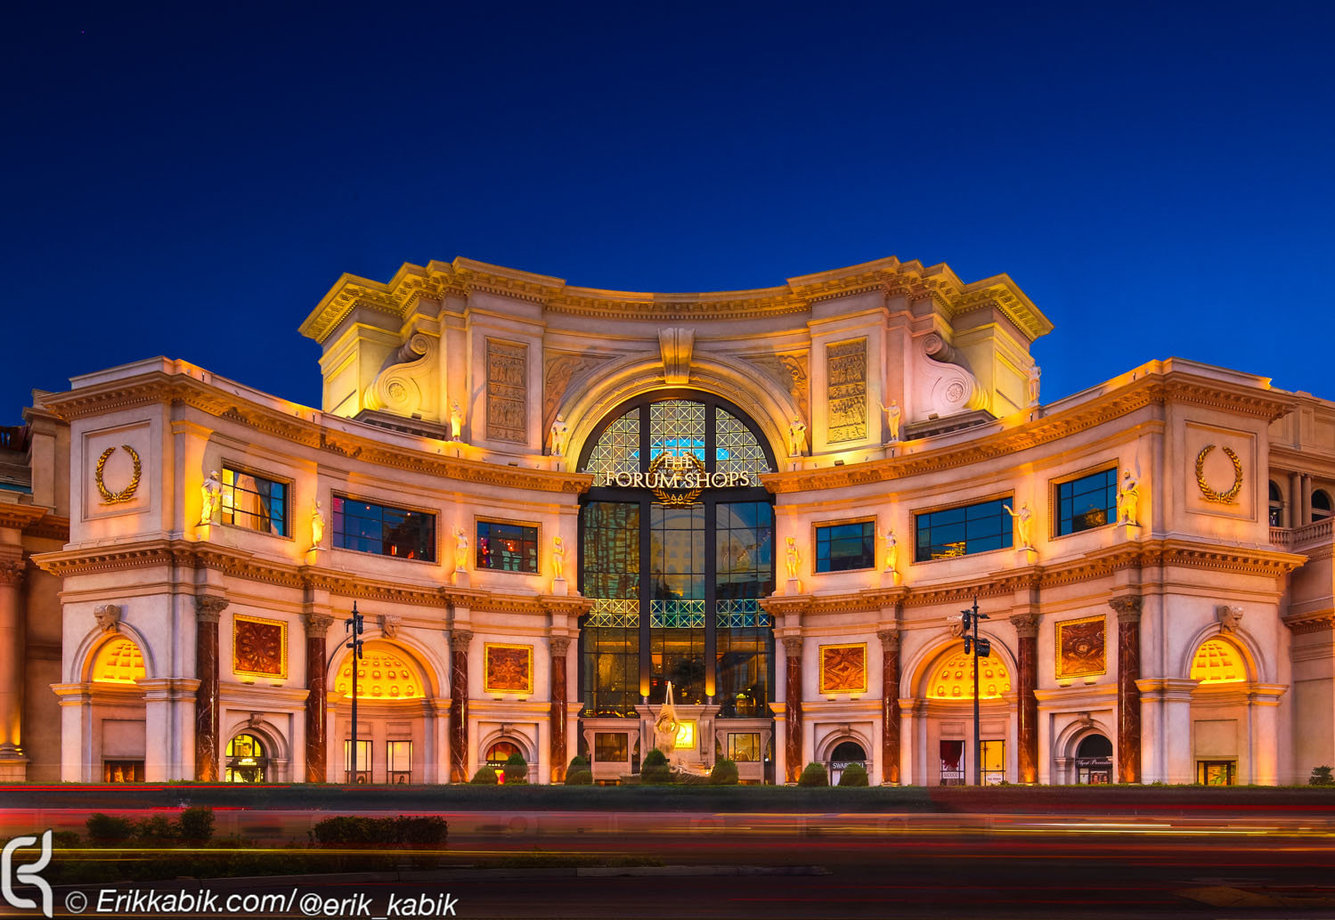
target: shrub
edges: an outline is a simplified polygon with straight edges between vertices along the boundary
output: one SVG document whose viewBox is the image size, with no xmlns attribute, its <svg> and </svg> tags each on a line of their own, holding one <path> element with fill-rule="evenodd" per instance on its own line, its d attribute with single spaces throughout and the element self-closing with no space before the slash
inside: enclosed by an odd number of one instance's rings
<svg viewBox="0 0 1335 920">
<path fill-rule="evenodd" d="M 214 828 L 214 814 L 212 808 L 200 806 L 183 809 L 178 819 L 179 837 L 182 841 L 194 844 L 203 843 L 211 839 Z"/>
<path fill-rule="evenodd" d="M 178 830 L 166 816 L 156 815 L 134 824 L 134 838 L 138 844 L 148 846 L 160 846 L 169 845 L 177 840 Z"/>
<path fill-rule="evenodd" d="M 587 770 L 591 768 L 588 759 L 580 755 L 577 755 L 571 759 L 567 769 L 567 773 L 574 772 L 578 770 Z"/>
<path fill-rule="evenodd" d="M 317 823 L 312 830 L 313 837 L 324 848 L 360 848 L 369 846 L 395 848 L 438 848 L 444 843 L 447 833 L 447 823 L 443 818 L 432 816 L 377 818 L 358 816 L 337 816 Z"/>
<path fill-rule="evenodd" d="M 1322 786 L 1335 785 L 1335 776 L 1332 775 L 1332 766 L 1319 766 L 1312 769 L 1312 773 L 1309 779 L 1309 785 Z"/>
<path fill-rule="evenodd" d="M 494 785 L 498 784 L 497 773 L 495 768 L 488 765 L 484 765 L 478 769 L 470 781 L 471 784 L 484 785 Z"/>
<path fill-rule="evenodd" d="M 105 846 L 118 844 L 127 841 L 133 833 L 134 828 L 129 820 L 100 813 L 94 813 L 85 821 L 90 843 L 96 846 Z"/>
<path fill-rule="evenodd" d="M 506 784 L 528 784 L 528 764 L 522 755 L 516 752 L 508 757 L 507 761 L 503 768 Z"/>
<path fill-rule="evenodd" d="M 837 786 L 846 787 L 865 787 L 869 785 L 868 776 L 865 768 L 862 764 L 854 763 L 843 769 Z"/>
<path fill-rule="evenodd" d="M 823 764 L 812 762 L 805 767 L 798 781 L 798 785 L 806 787 L 825 786 L 829 785 L 827 772 Z"/>
<path fill-rule="evenodd" d="M 729 759 L 723 758 L 716 762 L 710 772 L 709 781 L 711 785 L 736 785 L 739 780 L 738 770 L 735 762 Z"/>
<path fill-rule="evenodd" d="M 655 748 L 650 750 L 641 763 L 640 782 L 645 785 L 666 784 L 673 782 L 671 770 L 666 755 L 662 752 Z"/>
<path fill-rule="evenodd" d="M 593 785 L 593 779 L 591 770 L 587 766 L 579 768 L 572 768 L 568 771 L 564 780 L 564 785 Z"/>
</svg>

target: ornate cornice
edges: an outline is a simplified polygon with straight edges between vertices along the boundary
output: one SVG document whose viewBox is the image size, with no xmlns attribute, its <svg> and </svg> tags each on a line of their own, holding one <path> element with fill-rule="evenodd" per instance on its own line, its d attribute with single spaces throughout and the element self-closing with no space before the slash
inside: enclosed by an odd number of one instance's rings
<svg viewBox="0 0 1335 920">
<path fill-rule="evenodd" d="M 1335 629 L 1335 611 L 1324 611 L 1326 612 L 1290 617 L 1281 617 L 1282 622 L 1292 632 L 1297 635 L 1331 631 Z"/>
</svg>

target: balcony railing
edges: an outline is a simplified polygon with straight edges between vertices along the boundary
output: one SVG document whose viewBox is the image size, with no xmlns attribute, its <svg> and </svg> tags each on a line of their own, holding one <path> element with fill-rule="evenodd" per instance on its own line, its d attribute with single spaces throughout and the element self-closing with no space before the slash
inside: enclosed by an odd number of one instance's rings
<svg viewBox="0 0 1335 920">
<path fill-rule="evenodd" d="M 1335 516 L 1310 523 L 1297 528 L 1270 527 L 1270 540 L 1272 545 L 1296 551 L 1309 547 L 1331 543 L 1335 530 Z"/>
</svg>

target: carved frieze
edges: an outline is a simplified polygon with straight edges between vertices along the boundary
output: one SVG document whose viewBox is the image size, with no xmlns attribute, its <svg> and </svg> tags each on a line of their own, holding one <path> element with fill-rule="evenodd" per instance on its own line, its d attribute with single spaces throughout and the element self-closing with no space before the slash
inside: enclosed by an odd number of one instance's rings
<svg viewBox="0 0 1335 920">
<path fill-rule="evenodd" d="M 1056 623 L 1056 674 L 1058 678 L 1068 678 L 1106 674 L 1106 617 L 1096 616 Z"/>
<path fill-rule="evenodd" d="M 581 377 L 610 358 L 604 356 L 578 355 L 572 354 L 547 355 L 544 369 L 543 410 L 543 430 L 550 429 L 567 391 L 572 383 L 578 382 Z"/>
<path fill-rule="evenodd" d="M 820 693 L 862 693 L 867 691 L 866 643 L 852 644 L 826 645 L 820 646 Z"/>
<path fill-rule="evenodd" d="M 485 667 L 484 672 L 484 691 L 490 693 L 496 692 L 505 693 L 532 694 L 533 690 L 533 647 L 529 645 L 517 645 L 485 643 L 484 648 Z"/>
<path fill-rule="evenodd" d="M 800 417 L 810 419 L 810 406 L 808 380 L 808 356 L 804 353 L 798 354 L 764 355 L 745 358 L 752 364 L 760 368 L 782 386 L 796 404 Z"/>
<path fill-rule="evenodd" d="M 285 622 L 258 618 L 239 614 L 233 616 L 233 672 L 240 676 L 287 678 L 287 626 Z"/>
<path fill-rule="evenodd" d="M 867 339 L 860 338 L 855 340 L 826 346 L 828 443 L 833 443 L 860 440 L 867 436 Z"/>
<path fill-rule="evenodd" d="M 528 345 L 486 339 L 487 409 L 486 430 L 488 439 L 524 443 L 528 440 L 527 395 Z"/>
</svg>

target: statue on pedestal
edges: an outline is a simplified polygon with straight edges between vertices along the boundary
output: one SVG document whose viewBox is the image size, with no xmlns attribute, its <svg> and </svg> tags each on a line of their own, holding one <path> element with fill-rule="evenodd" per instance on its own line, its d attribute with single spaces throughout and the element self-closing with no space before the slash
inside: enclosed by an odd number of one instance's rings
<svg viewBox="0 0 1335 920">
<path fill-rule="evenodd" d="M 887 415 L 887 424 L 889 431 L 889 441 L 900 441 L 900 428 L 902 416 L 902 410 L 898 405 L 897 401 L 893 400 L 889 405 L 881 404 L 881 408 Z"/>
<path fill-rule="evenodd" d="M 1138 481 L 1129 469 L 1123 472 L 1123 479 L 1118 494 L 1118 523 L 1139 526 L 1138 519 L 1139 492 Z"/>
<path fill-rule="evenodd" d="M 201 486 L 202 507 L 199 525 L 209 525 L 220 515 L 223 487 L 217 470 L 213 470 Z"/>
<path fill-rule="evenodd" d="M 553 566 L 554 578 L 559 580 L 563 578 L 563 570 L 566 550 L 564 542 L 562 537 L 558 536 L 554 538 L 552 558 Z"/>
<path fill-rule="evenodd" d="M 806 434 L 807 426 L 799 417 L 795 417 L 790 424 L 789 429 L 790 455 L 795 456 L 800 456 L 804 454 L 806 449 Z"/>
<path fill-rule="evenodd" d="M 564 456 L 567 445 L 569 430 L 568 426 L 564 419 L 563 414 L 558 413 L 550 429 L 549 435 L 551 456 L 557 457 Z"/>
<path fill-rule="evenodd" d="M 1003 509 L 1013 518 L 1015 529 L 1015 541 L 1020 549 L 1030 550 L 1034 548 L 1031 541 L 1030 532 L 1033 514 L 1027 502 L 1022 504 L 1018 512 L 1014 511 L 1009 504 L 1003 505 Z"/>
<path fill-rule="evenodd" d="M 325 523 L 321 510 L 321 503 L 317 500 L 311 515 L 311 530 L 312 536 L 311 549 L 315 549 L 319 548 L 323 538 Z"/>
<path fill-rule="evenodd" d="M 461 572 L 467 570 L 467 566 L 469 551 L 469 541 L 467 536 L 462 528 L 456 528 L 456 545 L 454 553 L 455 570 Z"/>
<path fill-rule="evenodd" d="M 795 537 L 790 536 L 786 538 L 786 563 L 788 578 L 793 579 L 797 578 L 800 564 L 800 555 L 796 545 Z"/>
</svg>

